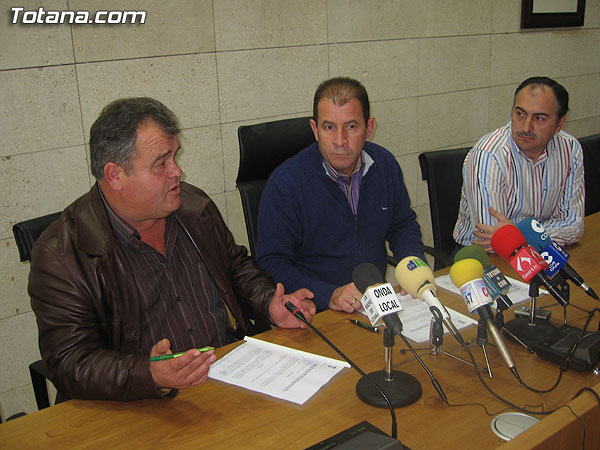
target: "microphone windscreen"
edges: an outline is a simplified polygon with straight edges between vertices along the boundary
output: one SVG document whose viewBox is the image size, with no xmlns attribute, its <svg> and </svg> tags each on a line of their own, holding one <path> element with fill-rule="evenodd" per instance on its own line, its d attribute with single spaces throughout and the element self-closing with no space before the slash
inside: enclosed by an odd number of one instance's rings
<svg viewBox="0 0 600 450">
<path fill-rule="evenodd" d="M 492 264 L 484 249 L 480 246 L 473 244 L 461 248 L 456 254 L 454 260 L 456 262 L 460 260 L 470 258 L 478 260 L 483 266 L 484 270 L 492 266 Z"/>
<path fill-rule="evenodd" d="M 500 256 L 504 259 L 509 259 L 515 250 L 526 245 L 527 243 L 525 238 L 516 226 L 511 224 L 507 224 L 498 229 L 492 236 L 491 241 L 492 249 Z"/>
<path fill-rule="evenodd" d="M 527 243 L 539 251 L 543 250 L 551 242 L 550 238 L 541 225 L 534 219 L 528 218 L 522 220 L 516 225 L 526 239 Z"/>
<path fill-rule="evenodd" d="M 449 274 L 452 281 L 456 287 L 460 288 L 465 284 L 476 279 L 480 279 L 483 278 L 484 270 L 481 264 L 477 259 L 469 258 L 455 262 L 451 268 Z"/>
<path fill-rule="evenodd" d="M 376 266 L 370 263 L 364 263 L 359 265 L 353 270 L 352 277 L 353 281 L 357 288 L 362 294 L 371 286 L 378 284 L 384 283 L 384 279 Z"/>
<path fill-rule="evenodd" d="M 438 290 L 435 284 L 435 278 L 431 269 L 426 262 L 415 256 L 409 256 L 401 260 L 396 267 L 395 272 L 396 279 L 403 290 L 407 292 L 412 296 L 416 298 L 420 298 L 420 294 L 427 289 L 431 289 L 434 293 Z"/>
</svg>

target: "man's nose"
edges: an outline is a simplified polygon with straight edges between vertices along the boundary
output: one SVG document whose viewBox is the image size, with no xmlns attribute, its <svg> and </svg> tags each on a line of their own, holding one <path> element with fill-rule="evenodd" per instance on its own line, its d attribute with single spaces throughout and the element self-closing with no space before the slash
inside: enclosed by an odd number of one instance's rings
<svg viewBox="0 0 600 450">
<path fill-rule="evenodd" d="M 343 146 L 346 144 L 347 140 L 346 132 L 344 128 L 340 128 L 336 130 L 334 137 L 334 144 L 337 146 Z"/>
</svg>

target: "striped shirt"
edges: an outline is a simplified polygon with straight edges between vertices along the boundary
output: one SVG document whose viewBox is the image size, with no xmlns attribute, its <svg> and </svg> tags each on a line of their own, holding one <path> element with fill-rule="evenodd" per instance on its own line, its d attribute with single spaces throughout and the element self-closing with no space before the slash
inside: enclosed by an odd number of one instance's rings
<svg viewBox="0 0 600 450">
<path fill-rule="evenodd" d="M 217 347 L 227 344 L 236 340 L 227 328 L 227 314 L 221 295 L 193 244 L 183 228 L 172 214 L 165 219 L 165 239 L 166 257 L 141 240 L 139 233 L 113 211 L 101 194 L 106 208 L 111 226 L 130 263 L 132 271 L 131 275 L 138 288 L 141 302 L 140 306 L 142 323 L 141 342 L 142 354 L 148 354 L 155 343 L 164 338 L 170 339 L 172 353 L 180 352 L 209 345 Z"/>
<path fill-rule="evenodd" d="M 574 137 L 563 131 L 555 134 L 538 160 L 533 162 L 522 153 L 512 138 L 510 121 L 506 126 L 499 128 L 480 139 L 466 156 L 463 168 L 463 184 L 458 218 L 452 235 L 457 243 L 466 246 L 475 238 L 473 231 L 477 222 L 493 226 L 497 220 L 487 211 L 490 206 L 516 224 L 526 218 L 536 218 L 553 239 L 562 245 L 575 243 L 583 234 L 584 198 L 584 172 L 582 147 Z"/>
<path fill-rule="evenodd" d="M 356 169 L 351 176 L 341 174 L 335 169 L 323 158 L 323 166 L 327 175 L 333 180 L 344 193 L 354 216 L 358 215 L 357 214 L 360 188 L 362 178 L 367 172 L 369 168 L 373 163 L 372 158 L 362 149 L 360 156 L 360 164 Z"/>
</svg>

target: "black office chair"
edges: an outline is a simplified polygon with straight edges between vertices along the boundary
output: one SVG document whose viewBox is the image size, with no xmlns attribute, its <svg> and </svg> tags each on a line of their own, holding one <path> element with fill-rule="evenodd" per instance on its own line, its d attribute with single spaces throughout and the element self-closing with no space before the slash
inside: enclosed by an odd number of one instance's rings
<svg viewBox="0 0 600 450">
<path fill-rule="evenodd" d="M 315 141 L 314 135 L 309 123 L 310 116 L 290 119 L 280 120 L 238 127 L 238 136 L 240 151 L 240 161 L 236 183 L 240 193 L 245 220 L 251 254 L 256 257 L 256 243 L 258 210 L 261 196 L 269 176 L 278 165 Z"/>
<path fill-rule="evenodd" d="M 19 252 L 21 262 L 31 261 L 31 252 L 33 244 L 47 227 L 49 225 L 60 217 L 61 212 L 58 212 L 18 223 L 13 226 L 13 232 Z M 50 405 L 48 390 L 46 380 L 50 380 L 48 371 L 43 360 L 39 360 L 29 364 L 29 369 L 37 405 L 39 410 L 49 407 Z"/>
<path fill-rule="evenodd" d="M 453 263 L 451 256 L 456 244 L 452 236 L 453 231 L 458 215 L 462 184 L 462 168 L 464 159 L 470 148 L 453 149 L 423 152 L 418 156 L 423 180 L 427 181 L 434 245 L 433 249 L 426 249 L 427 252 L 434 255 L 434 270 L 449 266 Z"/>
<path fill-rule="evenodd" d="M 586 216 L 594 213 L 600 211 L 600 134 L 596 134 L 579 139 L 581 145 L 583 150 L 584 159 L 585 197 L 585 214 Z"/>
</svg>

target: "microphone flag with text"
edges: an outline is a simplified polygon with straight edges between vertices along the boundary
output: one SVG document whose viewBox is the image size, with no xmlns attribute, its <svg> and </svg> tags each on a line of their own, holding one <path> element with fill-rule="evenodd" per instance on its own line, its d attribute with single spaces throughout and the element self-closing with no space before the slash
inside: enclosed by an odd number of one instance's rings
<svg viewBox="0 0 600 450">
<path fill-rule="evenodd" d="M 526 239 L 516 226 L 511 224 L 507 224 L 498 229 L 492 236 L 491 241 L 492 249 L 501 257 L 509 262 L 509 263 L 521 278 L 527 283 L 534 282 L 546 288 L 551 294 L 561 305 L 565 306 L 570 302 L 563 295 L 552 283 L 545 271 L 548 265 L 542 256 L 532 246 L 528 245 Z"/>
<path fill-rule="evenodd" d="M 597 300 L 599 300 L 598 296 L 568 262 L 570 256 L 558 243 L 551 239 L 549 235 L 540 223 L 534 219 L 529 218 L 521 220 L 516 227 L 522 232 L 528 244 L 534 247 L 544 259 L 548 265 L 545 273 L 551 278 L 560 273 L 563 278 L 571 280 L 576 285 L 583 289 L 588 295 Z"/>
<path fill-rule="evenodd" d="M 482 265 L 478 260 L 471 258 L 467 258 L 455 262 L 450 269 L 450 277 L 455 286 L 460 289 L 461 294 L 465 300 L 467 307 L 470 313 L 476 312 L 485 323 L 488 331 L 491 335 L 507 367 L 516 375 L 515 363 L 498 329 L 493 320 L 493 316 L 490 305 L 494 302 L 489 294 L 486 283 L 483 279 L 484 270 Z"/>
<path fill-rule="evenodd" d="M 484 269 L 483 277 L 491 297 L 496 303 L 497 310 L 504 311 L 510 307 L 513 303 L 507 295 L 512 285 L 495 265 L 493 265 L 484 249 L 480 246 L 472 244 L 461 248 L 455 255 L 455 261 L 471 258 L 475 259 L 481 263 Z"/>
<path fill-rule="evenodd" d="M 354 283 L 357 288 L 363 295 L 360 301 L 372 325 L 375 326 L 383 321 L 387 328 L 396 335 L 402 332 L 402 323 L 397 313 L 403 309 L 391 284 L 385 282 L 378 268 L 374 265 L 370 263 L 362 263 L 353 270 L 352 278 Z"/>
</svg>

